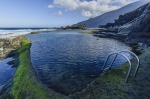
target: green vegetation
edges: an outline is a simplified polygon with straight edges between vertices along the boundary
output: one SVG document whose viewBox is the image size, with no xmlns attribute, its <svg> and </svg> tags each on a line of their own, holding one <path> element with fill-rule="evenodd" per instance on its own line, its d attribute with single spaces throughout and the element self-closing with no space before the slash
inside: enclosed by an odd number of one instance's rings
<svg viewBox="0 0 150 99">
<path fill-rule="evenodd" d="M 141 64 L 136 78 L 133 77 L 133 73 L 134 69 L 132 69 L 132 72 L 129 78 L 129 79 L 128 83 L 125 83 L 125 79 L 128 71 L 129 66 L 128 63 L 126 63 L 119 67 L 115 68 L 110 71 L 100 75 L 100 77 L 96 79 L 90 84 L 87 87 L 87 88 L 80 92 L 75 93 L 67 97 L 63 95 L 57 93 L 49 89 L 40 82 L 36 77 L 36 73 L 35 73 L 30 60 L 30 50 L 31 42 L 25 38 L 24 37 L 21 41 L 21 44 L 23 46 L 17 49 L 19 56 L 19 61 L 20 63 L 18 67 L 13 80 L 12 95 L 13 95 L 15 99 L 64 99 L 68 98 L 77 99 L 123 99 L 130 99 L 134 98 L 147 99 L 150 97 L 149 91 L 150 87 L 149 84 L 150 78 L 149 80 L 150 70 L 149 66 L 150 62 L 149 60 L 150 58 L 150 49 L 145 50 L 145 52 L 140 56 Z M 137 61 L 133 60 L 132 61 L 134 67 L 135 69 L 136 62 Z"/>
<path fill-rule="evenodd" d="M 123 66 L 113 69 L 110 71 L 103 74 L 101 74 L 101 76 L 94 81 L 84 90 L 82 92 L 76 93 L 75 94 L 71 96 L 71 98 L 76 99 L 92 99 L 90 98 L 97 99 L 110 99 L 108 98 L 116 99 L 120 98 L 121 99 L 125 97 L 127 97 L 126 91 L 127 93 L 128 91 L 128 84 L 130 83 L 125 83 L 125 79 L 127 74 L 128 68 L 129 67 L 128 64 L 124 64 Z"/>
<path fill-rule="evenodd" d="M 62 29 L 66 30 L 67 28 L 67 30 L 70 29 L 79 29 L 86 30 L 86 25 L 84 24 L 80 24 L 82 25 L 72 26 L 68 26 L 59 28 Z"/>
<path fill-rule="evenodd" d="M 17 49 L 19 56 L 19 65 L 13 79 L 12 95 L 13 95 L 15 99 L 62 99 L 66 98 L 66 97 L 51 90 L 45 87 L 41 82 L 37 80 L 36 75 L 36 73 L 35 73 L 30 60 L 30 50 L 31 42 L 25 38 L 23 37 L 21 41 L 21 45 L 23 46 Z"/>
<path fill-rule="evenodd" d="M 149 84 L 150 78 L 149 80 L 150 70 L 150 60 L 149 62 L 150 56 L 150 49 L 148 49 L 139 57 L 141 61 L 141 64 L 136 78 L 133 77 L 133 73 L 135 69 L 136 64 L 136 60 L 132 60 L 133 68 L 131 74 L 129 78 L 128 83 L 125 83 L 125 79 L 128 71 L 129 65 L 130 64 L 126 63 L 119 67 L 115 68 L 101 76 L 94 81 L 85 89 L 81 92 L 78 92 L 70 96 L 71 98 L 76 99 L 131 99 L 139 97 L 137 98 L 141 99 L 148 99 L 150 96 L 149 91 L 150 87 Z"/>
<path fill-rule="evenodd" d="M 33 31 L 29 34 L 37 34 L 43 32 L 52 32 L 49 30 L 44 30 L 42 31 Z"/>
<path fill-rule="evenodd" d="M 35 31 L 31 32 L 31 34 L 36 34 L 40 32 L 41 31 Z"/>
</svg>

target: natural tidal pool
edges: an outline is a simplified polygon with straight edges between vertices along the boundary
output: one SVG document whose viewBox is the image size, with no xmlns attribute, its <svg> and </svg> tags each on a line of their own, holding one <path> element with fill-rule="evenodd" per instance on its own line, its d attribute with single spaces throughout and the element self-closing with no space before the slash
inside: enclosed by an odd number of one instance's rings
<svg viewBox="0 0 150 99">
<path fill-rule="evenodd" d="M 100 75 L 102 67 L 108 55 L 112 53 L 117 52 L 121 50 L 130 50 L 130 48 L 124 44 L 116 40 L 104 38 L 100 38 L 96 37 L 91 34 L 86 34 L 80 33 L 83 31 L 81 30 L 63 30 L 61 31 L 45 32 L 37 34 L 29 35 L 25 36 L 32 42 L 31 51 L 31 60 L 33 67 L 34 67 L 38 77 L 43 83 L 53 90 L 60 93 L 67 95 L 83 90 L 89 84 Z M 123 57 L 118 57 L 116 62 L 115 62 L 113 67 L 115 67 L 120 65 L 126 61 Z"/>
</svg>

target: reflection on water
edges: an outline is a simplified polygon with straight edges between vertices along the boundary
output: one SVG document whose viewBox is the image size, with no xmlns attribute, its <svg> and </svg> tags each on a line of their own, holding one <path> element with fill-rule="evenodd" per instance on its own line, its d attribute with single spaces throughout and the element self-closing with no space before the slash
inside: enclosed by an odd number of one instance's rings
<svg viewBox="0 0 150 99">
<path fill-rule="evenodd" d="M 95 37 L 90 34 L 81 34 L 79 30 L 71 31 L 57 31 L 53 32 L 36 34 L 32 35 L 29 35 L 26 37 L 32 41 L 31 52 L 31 60 L 40 80 L 50 88 L 60 93 L 68 95 L 75 92 L 80 91 L 84 88 L 92 81 L 99 76 L 103 64 L 106 58 L 110 53 L 117 52 L 121 50 L 129 50 L 131 49 L 122 43 L 112 39 L 100 38 Z M 114 65 L 115 66 L 117 66 L 121 64 L 126 61 L 122 58 L 118 58 Z"/>
</svg>

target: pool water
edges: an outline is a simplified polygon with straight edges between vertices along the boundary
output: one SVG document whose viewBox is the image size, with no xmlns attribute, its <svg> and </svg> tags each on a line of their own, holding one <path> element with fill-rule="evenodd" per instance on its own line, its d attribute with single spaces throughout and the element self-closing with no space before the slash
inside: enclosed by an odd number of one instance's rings
<svg viewBox="0 0 150 99">
<path fill-rule="evenodd" d="M 129 47 L 122 43 L 116 40 L 112 39 L 104 38 L 100 38 L 96 37 L 91 34 L 84 34 L 80 32 L 84 32 L 81 30 L 63 30 L 61 31 L 45 32 L 37 34 L 29 35 L 25 36 L 32 41 L 31 52 L 31 59 L 33 67 L 34 67 L 38 77 L 43 83 L 53 90 L 60 93 L 67 95 L 83 90 L 89 84 L 100 75 L 102 67 L 108 55 L 114 52 L 117 52 L 121 50 L 130 50 L 130 47 Z M 125 62 L 124 58 L 121 57 L 116 59 L 118 60 L 115 62 L 113 67 L 119 66 L 120 65 Z"/>
</svg>

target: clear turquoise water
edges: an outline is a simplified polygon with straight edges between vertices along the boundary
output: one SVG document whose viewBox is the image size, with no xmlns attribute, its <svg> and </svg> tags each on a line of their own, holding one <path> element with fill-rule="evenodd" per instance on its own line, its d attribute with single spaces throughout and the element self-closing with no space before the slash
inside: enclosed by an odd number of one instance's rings
<svg viewBox="0 0 150 99">
<path fill-rule="evenodd" d="M 91 35 L 92 34 L 85 34 L 79 33 L 82 31 L 80 30 L 65 30 L 63 31 L 59 31 L 36 34 L 32 35 L 29 35 L 26 37 L 32 41 L 31 52 L 31 60 L 39 79 L 50 88 L 57 92 L 67 95 L 80 91 L 86 87 L 91 82 L 98 77 L 101 72 L 102 65 L 103 65 L 106 58 L 110 53 L 117 52 L 121 50 L 130 50 L 130 48 L 124 44 L 116 40 L 103 38 L 99 38 Z M 114 67 L 120 65 L 125 62 L 124 58 L 119 58 L 118 57 L 117 62 L 115 62 Z"/>
</svg>

